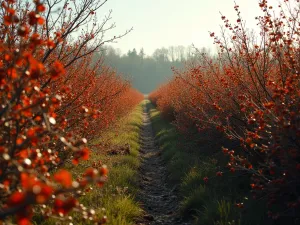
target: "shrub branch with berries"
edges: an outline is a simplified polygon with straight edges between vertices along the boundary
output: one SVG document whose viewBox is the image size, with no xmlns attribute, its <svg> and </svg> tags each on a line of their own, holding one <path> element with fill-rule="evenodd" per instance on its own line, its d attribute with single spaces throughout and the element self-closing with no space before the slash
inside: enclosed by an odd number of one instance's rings
<svg viewBox="0 0 300 225">
<path fill-rule="evenodd" d="M 118 117 L 123 115 L 132 109 L 142 98 L 141 94 L 131 88 L 129 83 L 125 81 L 114 71 L 104 65 L 102 58 L 93 63 L 92 53 L 96 52 L 100 46 L 121 36 L 103 40 L 103 33 L 115 26 L 108 25 L 109 15 L 100 25 L 96 20 L 96 10 L 106 3 L 92 0 L 78 1 L 68 1 L 60 8 L 60 1 L 48 0 L 44 4 L 38 0 L 34 0 L 31 4 L 15 0 L 6 0 L 1 2 L 2 9 L 0 15 L 0 150 L 0 222 L 8 220 L 13 217 L 17 223 L 22 225 L 31 224 L 32 217 L 37 214 L 46 218 L 52 217 L 63 220 L 69 220 L 68 214 L 72 211 L 77 211 L 83 218 L 87 218 L 101 224 L 105 222 L 107 218 L 98 218 L 94 210 L 84 207 L 78 200 L 82 192 L 88 185 L 95 184 L 101 187 L 106 180 L 108 171 L 105 165 L 88 169 L 78 178 L 74 178 L 68 170 L 62 168 L 69 159 L 76 165 L 82 160 L 88 160 L 91 151 L 87 145 L 87 141 L 91 140 Z M 74 34 L 84 27 L 80 38 L 74 39 Z M 88 28 L 91 23 L 93 28 Z"/>
<path fill-rule="evenodd" d="M 300 79 L 299 75 L 300 67 L 299 43 L 300 39 L 300 25 L 299 21 L 300 5 L 298 0 L 281 0 L 277 11 L 264 0 L 258 4 L 262 11 L 262 16 L 256 17 L 260 31 L 257 36 L 246 29 L 238 4 L 234 8 L 237 14 L 237 21 L 233 23 L 222 15 L 224 26 L 219 37 L 214 33 L 209 33 L 218 47 L 218 55 L 214 58 L 196 49 L 197 61 L 188 66 L 182 71 L 174 70 L 175 78 L 170 82 L 151 94 L 150 98 L 168 118 L 175 119 L 175 123 L 180 131 L 186 133 L 192 128 L 196 129 L 200 132 L 211 130 L 222 132 L 231 141 L 231 145 L 222 149 L 229 161 L 227 167 L 232 172 L 241 171 L 251 177 L 250 185 L 254 198 L 266 200 L 270 210 L 269 215 L 272 219 L 289 218 L 293 221 L 299 217 L 300 204 L 299 200 L 300 172 Z M 206 176 L 204 182 L 209 181 Z"/>
</svg>

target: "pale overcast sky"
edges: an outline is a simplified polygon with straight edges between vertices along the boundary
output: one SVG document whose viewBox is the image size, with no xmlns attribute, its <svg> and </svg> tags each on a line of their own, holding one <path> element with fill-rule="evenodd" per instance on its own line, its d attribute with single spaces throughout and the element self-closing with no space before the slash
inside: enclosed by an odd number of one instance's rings
<svg viewBox="0 0 300 225">
<path fill-rule="evenodd" d="M 209 36 L 208 31 L 218 33 L 222 22 L 220 12 L 227 17 L 233 19 L 232 21 L 236 21 L 236 17 L 235 13 L 233 0 L 108 0 L 107 4 L 97 13 L 100 15 L 112 9 L 113 11 L 112 17 L 117 27 L 109 34 L 116 35 L 123 32 L 127 29 L 133 27 L 133 31 L 111 46 L 121 49 L 122 53 L 126 53 L 130 49 L 136 48 L 138 51 L 142 46 L 148 55 L 152 54 L 156 48 L 167 47 L 173 45 L 182 45 L 186 46 L 194 44 L 198 47 L 206 47 L 213 48 L 212 40 Z M 249 28 L 254 28 L 256 23 L 254 18 L 261 13 L 258 4 L 258 0 L 235 0 L 240 7 L 243 17 L 247 22 Z M 269 0 L 275 7 L 278 0 Z"/>
</svg>

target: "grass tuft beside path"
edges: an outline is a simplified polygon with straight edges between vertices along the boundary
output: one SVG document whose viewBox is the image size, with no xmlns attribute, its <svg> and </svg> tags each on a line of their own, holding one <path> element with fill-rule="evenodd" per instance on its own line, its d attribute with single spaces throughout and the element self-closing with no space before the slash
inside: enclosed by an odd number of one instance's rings
<svg viewBox="0 0 300 225">
<path fill-rule="evenodd" d="M 98 158 L 105 163 L 110 169 L 108 182 L 104 185 L 103 190 L 99 189 L 100 202 L 102 202 L 102 207 L 106 208 L 106 214 L 109 220 L 108 224 L 117 225 L 123 225 L 135 224 L 134 220 L 142 215 L 143 212 L 135 199 L 135 195 L 138 189 L 138 169 L 140 165 L 139 154 L 140 145 L 139 141 L 142 124 L 142 115 L 144 103 L 141 103 L 131 114 L 120 121 L 120 125 L 117 129 L 118 136 L 115 136 L 116 131 L 112 130 L 106 133 L 102 138 L 104 140 L 109 139 L 111 144 L 120 146 L 129 144 L 130 148 L 130 154 L 127 155 L 106 156 L 99 154 L 96 149 L 91 159 L 97 160 Z M 87 202 L 87 205 L 94 207 L 92 202 Z"/>
<path fill-rule="evenodd" d="M 140 165 L 139 154 L 140 145 L 139 141 L 142 124 L 142 115 L 144 102 L 141 102 L 132 113 L 118 121 L 115 127 L 108 130 L 98 140 L 94 140 L 93 144 L 97 144 L 105 142 L 107 146 L 112 148 L 115 146 L 125 146 L 129 144 L 130 148 L 130 153 L 126 155 L 110 155 L 106 154 L 101 150 L 94 148 L 89 160 L 81 162 L 80 165 L 76 166 L 68 165 L 74 177 L 78 177 L 89 167 L 94 163 L 98 163 L 100 161 L 108 166 L 109 170 L 108 180 L 102 188 L 95 186 L 80 198 L 82 203 L 86 206 L 94 209 L 99 216 L 105 215 L 107 216 L 109 225 L 126 225 L 135 224 L 134 221 L 142 215 L 143 211 L 135 198 L 138 188 L 138 169 Z M 88 221 L 76 221 L 76 212 L 72 215 L 74 219 L 71 223 L 75 224 L 93 224 Z M 43 224 L 56 224 L 54 219 Z M 36 224 L 42 224 L 38 220 Z"/>
</svg>

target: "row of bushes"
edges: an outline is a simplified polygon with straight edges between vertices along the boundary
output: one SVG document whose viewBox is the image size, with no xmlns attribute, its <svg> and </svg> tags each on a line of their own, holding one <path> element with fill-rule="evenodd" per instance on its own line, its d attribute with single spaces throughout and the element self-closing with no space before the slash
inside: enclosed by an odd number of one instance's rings
<svg viewBox="0 0 300 225">
<path fill-rule="evenodd" d="M 48 1 L 45 6 L 42 1 L 36 0 L 30 2 L 18 0 L 6 0 L 1 2 L 0 25 L 0 204 L 0 221 L 9 221 L 24 225 L 29 224 L 34 214 L 44 215 L 44 219 L 51 217 L 64 221 L 72 210 L 77 210 L 84 219 L 88 218 L 100 223 L 105 222 L 86 207 L 79 203 L 79 198 L 83 190 L 88 188 L 89 183 L 95 183 L 101 187 L 107 178 L 107 168 L 102 164 L 95 168 L 88 168 L 75 180 L 71 173 L 63 167 L 70 160 L 75 166 L 82 160 L 88 160 L 90 153 L 90 149 L 86 144 L 92 140 L 120 117 L 132 110 L 143 98 L 140 93 L 132 89 L 129 82 L 123 79 L 112 69 L 104 65 L 102 59 L 93 60 L 93 54 L 107 41 L 117 39 L 103 40 L 103 33 L 114 27 L 108 24 L 110 16 L 106 17 L 101 24 L 96 22 L 96 12 L 103 4 L 97 1 L 72 1 L 63 5 L 58 1 Z"/>
<path fill-rule="evenodd" d="M 300 8 L 298 1 L 281 1 L 277 11 L 265 1 L 260 1 L 259 6 L 262 11 L 262 15 L 257 17 L 259 33 L 248 32 L 237 4 L 234 8 L 237 13 L 237 23 L 231 23 L 223 14 L 224 29 L 219 37 L 214 33 L 210 34 L 218 48 L 218 56 L 211 56 L 205 53 L 196 52 L 198 59 L 187 65 L 182 71 L 174 70 L 175 75 L 174 79 L 151 94 L 150 98 L 166 118 L 173 121 L 178 131 L 196 142 L 193 149 L 213 157 L 216 149 L 208 147 L 207 143 L 220 143 L 217 150 L 225 156 L 218 156 L 216 160 L 227 163 L 219 163 L 220 168 L 214 176 L 220 176 L 228 172 L 236 174 L 242 182 L 252 199 L 256 199 L 257 204 L 263 203 L 268 209 L 265 213 L 276 223 L 295 224 L 299 219 L 299 188 L 300 184 L 299 125 L 300 98 L 299 89 L 300 82 L 299 77 L 300 66 L 299 49 L 299 26 L 298 15 Z M 244 207 L 244 201 L 240 198 L 235 200 L 238 207 Z M 211 175 L 204 178 L 209 184 Z M 223 137 L 228 140 L 223 142 Z"/>
<path fill-rule="evenodd" d="M 180 200 L 180 213 L 186 220 L 190 220 L 194 223 L 203 225 L 238 224 L 248 225 L 257 224 L 271 224 L 272 220 L 267 217 L 264 204 L 257 205 L 255 201 L 248 197 L 250 188 L 245 183 L 249 180 L 240 173 L 223 172 L 220 177 L 219 171 L 225 163 L 222 155 L 219 151 L 220 146 L 226 143 L 226 139 L 219 136 L 219 142 L 210 143 L 208 135 L 198 135 L 197 138 L 189 139 L 184 135 L 178 131 L 176 127 L 163 118 L 162 114 L 152 104 L 150 112 L 156 137 L 162 151 L 162 155 L 168 168 L 168 183 L 171 188 L 175 186 Z M 199 147 L 199 141 L 201 141 L 201 145 Z M 237 204 L 242 202 L 244 204 Z"/>
</svg>

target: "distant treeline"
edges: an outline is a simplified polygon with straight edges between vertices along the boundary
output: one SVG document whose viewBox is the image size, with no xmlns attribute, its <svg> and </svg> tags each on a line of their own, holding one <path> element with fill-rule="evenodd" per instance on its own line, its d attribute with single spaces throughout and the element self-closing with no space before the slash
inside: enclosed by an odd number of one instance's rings
<svg viewBox="0 0 300 225">
<path fill-rule="evenodd" d="M 147 56 L 142 47 L 138 52 L 135 48 L 133 50 L 129 50 L 126 54 L 121 54 L 121 51 L 110 46 L 106 46 L 103 52 L 105 63 L 110 66 L 116 69 L 120 73 L 127 77 L 132 81 L 133 87 L 146 94 L 151 92 L 161 84 L 165 82 L 170 78 L 171 78 L 173 73 L 171 68 L 182 68 L 186 62 L 192 60 L 195 56 L 194 52 L 196 52 L 192 46 L 187 47 L 181 46 L 172 46 L 168 48 L 164 48 L 156 49 L 151 56 Z"/>
</svg>

